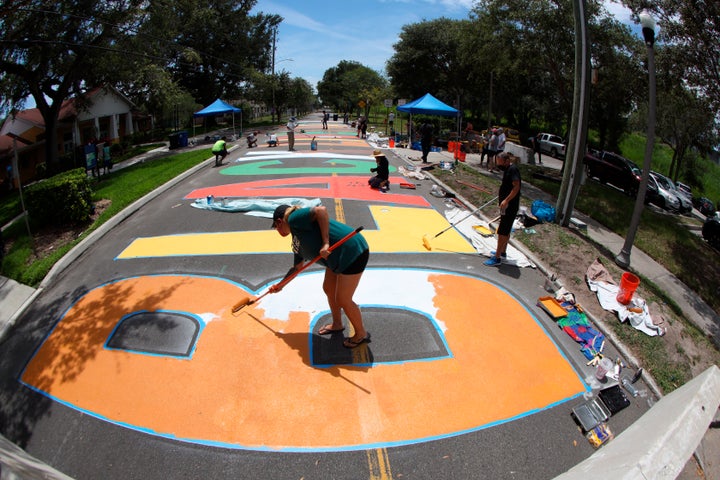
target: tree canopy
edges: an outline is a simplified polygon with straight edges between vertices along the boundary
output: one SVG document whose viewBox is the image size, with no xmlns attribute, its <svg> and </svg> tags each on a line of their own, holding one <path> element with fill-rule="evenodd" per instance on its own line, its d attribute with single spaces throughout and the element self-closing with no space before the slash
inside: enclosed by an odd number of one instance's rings
<svg viewBox="0 0 720 480">
<path fill-rule="evenodd" d="M 351 111 L 358 107 L 359 102 L 375 102 L 384 95 L 387 88 L 387 81 L 377 72 L 357 62 L 342 60 L 337 66 L 326 70 L 321 81 L 317 85 L 318 95 L 324 105 L 329 105 L 340 111 Z"/>
</svg>

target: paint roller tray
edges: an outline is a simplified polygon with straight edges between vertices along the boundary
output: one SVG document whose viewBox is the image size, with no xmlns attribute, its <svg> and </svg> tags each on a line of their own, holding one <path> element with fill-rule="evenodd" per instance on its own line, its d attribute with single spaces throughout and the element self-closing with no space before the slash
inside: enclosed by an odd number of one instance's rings
<svg viewBox="0 0 720 480">
<path fill-rule="evenodd" d="M 568 312 L 554 297 L 548 296 L 538 298 L 537 305 L 541 308 L 547 313 L 554 319 L 565 317 L 568 315 Z"/>
<path fill-rule="evenodd" d="M 487 227 L 486 227 L 482 225 L 475 225 L 474 224 L 473 229 L 485 237 L 494 235 L 494 232 Z"/>
</svg>

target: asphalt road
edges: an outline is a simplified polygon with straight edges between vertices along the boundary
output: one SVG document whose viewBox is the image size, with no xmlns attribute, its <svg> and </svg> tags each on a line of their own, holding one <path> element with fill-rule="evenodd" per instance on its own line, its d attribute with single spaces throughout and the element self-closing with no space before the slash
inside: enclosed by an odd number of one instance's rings
<svg viewBox="0 0 720 480">
<path fill-rule="evenodd" d="M 293 157 L 281 158 L 288 146 L 281 140 L 280 148 L 236 149 L 219 168 L 210 160 L 183 181 L 168 188 L 91 245 L 35 301 L 5 338 L 0 366 L 0 430 L 3 435 L 49 465 L 76 479 L 188 478 L 377 479 L 553 478 L 595 452 L 571 417 L 571 410 L 600 387 L 578 345 L 535 303 L 546 293 L 543 276 L 536 268 L 489 267 L 454 228 L 433 240 L 433 252 L 422 248 L 423 232 L 433 235 L 450 225 L 443 217 L 447 200 L 430 195 L 432 180 L 412 180 L 414 191 L 396 188 L 402 179 L 395 170 L 391 192 L 384 195 L 367 189 L 372 148 L 337 122 L 325 133 L 313 117 L 303 122 Z M 373 254 L 356 296 L 373 341 L 353 351 L 342 348 L 342 336 L 322 337 L 314 333 L 327 319 L 327 307 L 320 286 L 322 269 L 314 266 L 278 294 L 270 295 L 235 317 L 229 309 L 243 295 L 256 296 L 284 276 L 292 261 L 289 246 L 270 228 L 269 218 L 192 207 L 215 191 L 214 202 L 237 199 L 318 198 L 333 216 L 353 226 L 362 225 Z M 607 422 L 616 436 L 649 408 L 647 398 L 637 397 Z M 310 134 L 318 137 L 319 152 L 310 152 Z M 389 154 L 394 169 L 405 163 Z M 606 354 L 614 359 L 618 354 L 606 343 Z"/>
</svg>

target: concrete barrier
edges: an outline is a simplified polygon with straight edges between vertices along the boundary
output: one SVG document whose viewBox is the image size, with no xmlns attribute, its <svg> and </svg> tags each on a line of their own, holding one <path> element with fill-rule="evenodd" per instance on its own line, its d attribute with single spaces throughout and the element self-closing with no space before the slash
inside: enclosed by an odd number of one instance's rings
<svg viewBox="0 0 720 480">
<path fill-rule="evenodd" d="M 515 156 L 520 157 L 521 163 L 530 164 L 535 164 L 535 157 L 532 149 L 519 145 L 510 142 L 506 142 L 504 151 L 510 153 Z"/>
<path fill-rule="evenodd" d="M 628 480 L 673 479 L 679 475 L 704 436 L 720 405 L 720 369 L 713 365 L 689 382 L 661 399 L 645 414 L 622 433 L 602 447 L 586 460 L 559 476 L 554 480 L 591 480 L 624 479 Z"/>
<path fill-rule="evenodd" d="M 71 478 L 56 470 L 33 457 L 20 448 L 9 441 L 0 434 L 0 468 L 2 479 L 53 480 L 74 480 Z"/>
</svg>

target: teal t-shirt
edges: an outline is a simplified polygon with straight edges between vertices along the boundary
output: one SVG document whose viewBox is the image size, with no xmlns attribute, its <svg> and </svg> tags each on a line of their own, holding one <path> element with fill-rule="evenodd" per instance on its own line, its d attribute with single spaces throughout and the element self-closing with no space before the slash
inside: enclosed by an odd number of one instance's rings
<svg viewBox="0 0 720 480">
<path fill-rule="evenodd" d="M 306 262 L 313 259 L 318 255 L 323 244 L 319 227 L 311 218 L 311 208 L 302 208 L 291 213 L 288 218 L 288 222 L 291 232 L 299 241 L 300 254 Z M 349 239 L 342 245 L 333 251 L 327 259 L 321 259 L 317 262 L 340 274 L 355 261 L 363 252 L 369 248 L 367 242 L 359 232 Z M 330 218 L 329 223 L 329 242 L 331 246 L 354 230 L 354 228 Z"/>
</svg>

